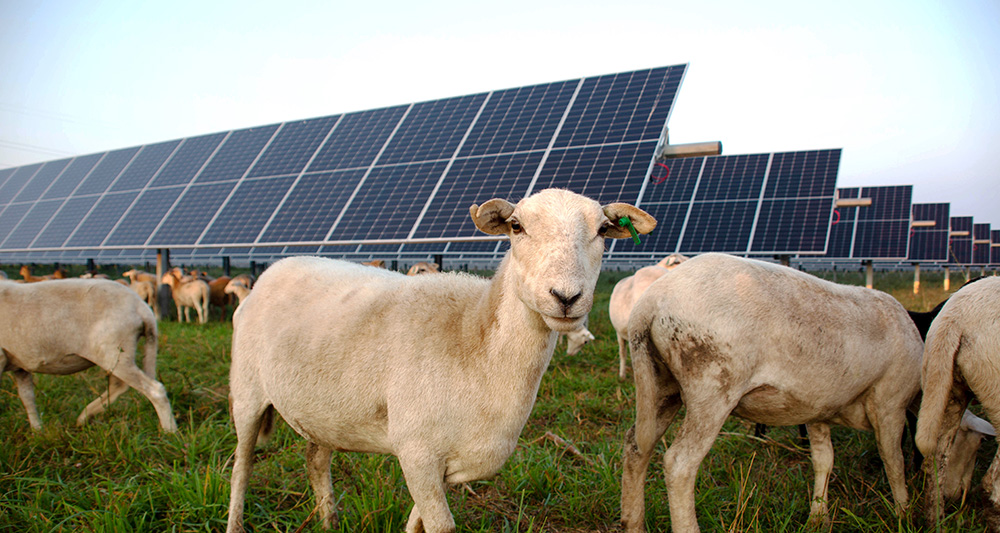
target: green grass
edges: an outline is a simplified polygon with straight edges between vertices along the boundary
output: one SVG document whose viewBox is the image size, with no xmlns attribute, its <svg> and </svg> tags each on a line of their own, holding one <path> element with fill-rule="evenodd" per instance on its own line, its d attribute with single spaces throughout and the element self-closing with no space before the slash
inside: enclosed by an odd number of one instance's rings
<svg viewBox="0 0 1000 533">
<path fill-rule="evenodd" d="M 232 453 L 236 442 L 227 413 L 230 324 L 211 323 L 203 326 L 162 322 L 158 376 L 167 387 L 180 430 L 175 436 L 160 433 L 151 403 L 133 390 L 83 428 L 75 427 L 77 413 L 107 386 L 107 377 L 95 369 L 72 376 L 36 376 L 37 398 L 45 429 L 31 432 L 12 381 L 4 378 L 0 390 L 0 532 L 220 531 L 225 529 Z M 613 284 L 628 274 L 608 272 L 600 278 L 590 327 L 598 339 L 574 357 L 567 357 L 560 346 L 541 385 L 537 403 L 514 453 L 495 478 L 450 488 L 449 501 L 460 531 L 558 532 L 613 531 L 618 527 L 621 442 L 634 417 L 634 385 L 617 380 L 617 344 L 606 311 Z M 697 490 L 699 521 L 704 531 L 804 532 L 813 477 L 807 449 L 800 444 L 796 428 L 772 428 L 763 440 L 754 438 L 752 424 L 731 417 L 700 470 Z M 834 427 L 835 464 L 830 486 L 831 523 L 823 531 L 925 531 L 918 506 L 901 518 L 893 512 L 890 494 L 872 434 Z M 259 449 L 247 500 L 246 519 L 250 531 L 319 531 L 304 465 L 304 441 L 281 422 L 271 443 Z M 411 505 L 398 461 L 388 456 L 335 453 L 332 469 L 340 513 L 340 531 L 402 531 Z M 991 440 L 981 448 L 972 491 L 963 507 L 953 507 L 943 531 L 985 531 L 983 513 L 986 503 L 978 484 L 997 446 Z M 914 298 L 910 273 L 877 274 L 875 287 L 891 293 L 912 309 L 927 310 L 946 296 L 935 273 L 924 273 L 922 294 Z M 669 514 L 660 463 L 663 445 L 654 458 L 646 488 L 647 526 L 654 531 L 669 530 Z M 838 272 L 837 282 L 863 284 L 862 274 Z M 909 472 L 911 499 L 918 503 L 920 476 Z M 580 457 L 546 435 L 548 431 L 578 448 Z M 952 290 L 961 285 L 960 276 L 952 276 Z M 668 443 L 678 423 L 665 436 Z"/>
</svg>

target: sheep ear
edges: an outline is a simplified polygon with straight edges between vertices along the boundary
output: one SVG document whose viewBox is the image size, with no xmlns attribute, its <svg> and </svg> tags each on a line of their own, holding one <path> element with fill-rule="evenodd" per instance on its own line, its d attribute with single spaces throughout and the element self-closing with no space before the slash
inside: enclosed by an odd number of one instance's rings
<svg viewBox="0 0 1000 533">
<path fill-rule="evenodd" d="M 500 199 L 491 199 L 480 206 L 473 204 L 470 208 L 470 214 L 477 228 L 484 233 L 492 235 L 507 234 L 510 230 L 510 226 L 507 221 L 513 213 L 515 206 L 506 200 Z"/>
<path fill-rule="evenodd" d="M 642 210 L 629 204 L 621 203 L 612 203 L 603 207 L 604 213 L 614 226 L 607 232 L 606 236 L 612 238 L 627 238 L 631 236 L 629 229 L 621 224 L 620 219 L 626 216 L 630 219 L 637 232 L 643 234 L 648 234 L 655 228 L 657 223 L 654 217 Z"/>
</svg>

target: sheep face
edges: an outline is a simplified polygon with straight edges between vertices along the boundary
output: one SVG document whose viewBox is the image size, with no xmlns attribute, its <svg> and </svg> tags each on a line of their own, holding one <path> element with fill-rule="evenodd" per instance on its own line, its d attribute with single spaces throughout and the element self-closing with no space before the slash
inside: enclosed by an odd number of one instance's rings
<svg viewBox="0 0 1000 533">
<path fill-rule="evenodd" d="M 593 200 L 565 190 L 547 189 L 524 199 L 515 205 L 501 199 L 493 199 L 480 206 L 473 205 L 470 211 L 478 229 L 490 235 L 506 234 L 510 238 L 511 250 L 508 257 L 507 272 L 514 277 L 517 295 L 524 304 L 541 316 L 550 329 L 560 332 L 569 332 L 581 328 L 592 306 L 594 290 L 599 273 L 606 238 L 630 238 L 630 232 L 618 222 L 621 217 L 628 216 L 639 233 L 649 233 L 656 225 L 655 219 L 640 209 L 627 204 L 610 204 L 603 207 Z"/>
</svg>

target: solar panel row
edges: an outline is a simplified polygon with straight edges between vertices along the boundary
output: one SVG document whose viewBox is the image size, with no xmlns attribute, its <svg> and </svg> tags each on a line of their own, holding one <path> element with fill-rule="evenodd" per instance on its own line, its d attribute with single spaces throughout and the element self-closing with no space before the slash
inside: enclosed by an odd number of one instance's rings
<svg viewBox="0 0 1000 533">
<path fill-rule="evenodd" d="M 909 256 L 908 250 L 911 216 L 912 185 L 848 188 L 838 188 L 838 198 L 846 200 L 870 200 L 870 205 L 858 206 L 838 206 L 835 212 L 830 235 L 830 244 L 826 257 L 841 259 L 872 260 L 906 260 Z"/>
<path fill-rule="evenodd" d="M 0 258 L 28 259 L 90 257 L 123 259 L 149 257 L 156 248 L 170 248 L 174 256 L 207 257 L 229 255 L 266 258 L 294 253 L 338 255 L 409 254 L 496 255 L 506 245 L 478 232 L 467 215 L 468 206 L 496 196 L 515 200 L 547 187 L 567 187 L 604 203 L 622 201 L 638 204 L 660 220 L 659 229 L 638 245 L 623 239 L 610 248 L 614 257 L 659 258 L 668 253 L 720 251 L 745 254 L 823 254 L 826 250 L 841 150 L 701 157 L 654 163 L 653 154 L 665 138 L 666 125 L 687 65 L 678 65 L 504 90 L 210 134 L 0 171 Z"/>
</svg>

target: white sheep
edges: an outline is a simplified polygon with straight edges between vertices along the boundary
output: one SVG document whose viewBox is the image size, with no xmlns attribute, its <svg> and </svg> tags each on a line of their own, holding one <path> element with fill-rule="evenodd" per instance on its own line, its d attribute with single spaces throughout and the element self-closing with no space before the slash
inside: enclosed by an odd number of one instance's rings
<svg viewBox="0 0 1000 533">
<path fill-rule="evenodd" d="M 614 287 L 609 302 L 609 317 L 616 332 L 620 356 L 619 377 L 625 380 L 627 372 L 628 321 L 632 308 L 639 297 L 652 283 L 688 258 L 680 254 L 671 254 L 656 264 L 639 269 L 636 273 L 621 280 Z"/>
<path fill-rule="evenodd" d="M 228 532 L 241 531 L 245 497 L 256 441 L 270 432 L 275 411 L 307 441 L 307 466 L 322 523 L 330 528 L 335 515 L 330 469 L 332 449 L 396 455 L 414 504 L 406 531 L 451 532 L 456 528 L 446 499 L 445 486 L 494 476 L 512 452 L 534 404 L 540 381 L 551 359 L 558 332 L 569 332 L 581 326 L 590 311 L 606 238 L 627 238 L 630 232 L 617 225 L 620 217 L 629 216 L 638 232 L 649 233 L 656 220 L 629 204 L 604 205 L 568 191 L 550 189 L 525 198 L 515 205 L 498 198 L 469 209 L 477 228 L 490 235 L 508 235 L 511 246 L 491 281 L 460 273 L 408 277 L 397 273 L 340 261 L 309 257 L 287 258 L 268 268 L 235 314 L 230 381 L 231 410 L 238 438 L 232 476 Z"/>
<path fill-rule="evenodd" d="M 905 509 L 908 499 L 900 443 L 907 410 L 920 391 L 921 338 L 903 306 L 888 294 L 864 288 L 839 285 L 778 265 L 719 254 L 706 254 L 691 259 L 651 285 L 635 304 L 628 326 L 636 387 L 636 424 L 625 436 L 622 485 L 622 520 L 628 531 L 644 531 L 644 486 L 651 453 L 683 404 L 687 414 L 665 454 L 664 465 L 673 532 L 698 532 L 694 489 L 698 469 L 730 413 L 767 426 L 807 424 L 815 478 L 809 521 L 826 519 L 828 482 L 833 462 L 830 423 L 874 431 L 897 510 Z"/>
<path fill-rule="evenodd" d="M 944 498 L 956 498 L 967 487 L 971 472 L 967 472 L 960 481 L 938 470 L 942 468 L 950 469 L 952 462 L 963 459 L 963 453 L 954 451 L 964 440 L 958 429 L 965 426 L 963 411 L 974 396 L 994 426 L 1000 421 L 1000 277 L 988 277 L 963 287 L 948 299 L 928 330 L 922 370 L 923 398 L 919 412 L 916 439 L 917 447 L 925 457 L 924 468 L 929 482 L 925 491 L 927 512 L 932 521 L 940 518 Z M 1000 510 L 1000 453 L 997 453 L 981 483 L 995 510 Z"/>
<path fill-rule="evenodd" d="M 76 421 L 81 426 L 91 417 L 101 412 L 130 387 L 137 389 L 150 400 L 156 410 L 162 430 L 173 433 L 177 429 L 164 386 L 155 379 L 157 352 L 157 323 L 151 309 L 132 291 L 116 283 L 104 280 L 69 279 L 28 284 L 0 283 L 0 373 L 7 370 L 12 372 L 31 427 L 40 430 L 41 422 L 35 402 L 32 373 L 68 375 L 97 365 L 110 374 L 108 389 L 83 410 Z M 145 337 L 143 371 L 136 366 L 135 356 L 139 337 Z"/>
<path fill-rule="evenodd" d="M 178 269 L 173 269 L 165 274 L 162 278 L 162 283 L 170 286 L 173 299 L 177 308 L 178 322 L 191 322 L 190 309 L 195 309 L 199 323 L 203 324 L 207 323 L 209 313 L 210 291 L 208 284 L 202 280 L 187 276 L 182 276 Z"/>
<path fill-rule="evenodd" d="M 242 304 L 242 303 L 250 293 L 251 289 L 246 284 L 243 279 L 234 278 L 228 282 L 224 290 L 226 294 L 233 294 L 237 296 L 238 300 L 238 304 Z"/>
<path fill-rule="evenodd" d="M 440 271 L 438 265 L 434 263 L 424 262 L 419 262 L 410 267 L 410 268 L 406 274 L 412 276 L 423 274 L 439 273 Z"/>
<path fill-rule="evenodd" d="M 584 346 L 595 340 L 595 337 L 585 325 L 575 330 L 567 333 L 560 333 L 560 338 L 566 337 L 566 355 L 573 356 L 580 352 Z"/>
</svg>

